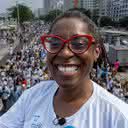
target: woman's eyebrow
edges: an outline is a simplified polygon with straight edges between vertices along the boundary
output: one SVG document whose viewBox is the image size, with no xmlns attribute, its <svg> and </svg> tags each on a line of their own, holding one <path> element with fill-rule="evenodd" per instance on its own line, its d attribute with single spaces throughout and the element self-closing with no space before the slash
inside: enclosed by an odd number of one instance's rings
<svg viewBox="0 0 128 128">
<path fill-rule="evenodd" d="M 53 34 L 53 35 L 58 36 L 64 39 L 65 39 L 65 37 L 57 34 Z M 71 37 L 76 36 L 81 34 L 74 34 L 72 35 L 71 36 Z"/>
<path fill-rule="evenodd" d="M 62 36 L 57 34 L 54 34 L 50 33 L 53 35 L 58 36 L 62 38 L 64 38 Z"/>
<path fill-rule="evenodd" d="M 71 36 L 76 36 L 80 34 L 78 34 L 74 34 Z"/>
</svg>

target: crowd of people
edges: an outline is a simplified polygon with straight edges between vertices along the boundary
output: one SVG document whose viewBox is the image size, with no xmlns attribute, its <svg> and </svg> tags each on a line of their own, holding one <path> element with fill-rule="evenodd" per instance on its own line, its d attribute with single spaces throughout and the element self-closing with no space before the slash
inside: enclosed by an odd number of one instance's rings
<svg viewBox="0 0 128 128">
<path fill-rule="evenodd" d="M 1 45 L 5 45 L 14 44 L 14 40 L 15 41 L 17 36 L 18 36 L 16 31 L 12 29 L 10 30 L 11 29 L 7 29 L 3 30 L 0 30 L 0 39 L 2 43 L 1 44 Z"/>
<path fill-rule="evenodd" d="M 46 63 L 45 54 L 45 52 L 40 41 L 40 37 L 42 33 L 47 31 L 48 25 L 39 25 L 39 23 L 37 24 L 33 24 L 28 26 L 24 25 L 24 27 L 22 30 L 22 35 L 21 33 L 18 37 L 20 41 L 21 44 L 18 45 L 24 44 L 17 50 L 13 50 L 13 51 L 10 55 L 10 51 L 9 54 L 9 58 L 6 62 L 5 65 L 1 65 L 0 70 L 0 108 L 1 114 L 8 110 L 15 102 L 17 100 L 24 90 L 31 87 L 40 81 L 48 79 Z"/>
<path fill-rule="evenodd" d="M 102 65 L 101 67 L 97 66 L 96 70 L 94 67 L 91 73 L 92 79 L 102 86 L 104 88 L 114 95 L 121 99 L 125 102 L 128 103 L 128 86 L 127 81 L 124 83 L 121 82 L 119 78 L 116 77 L 117 74 L 115 74 L 115 68 L 116 67 L 108 65 L 106 68 Z M 116 71 L 117 73 L 118 71 L 118 70 Z"/>
<path fill-rule="evenodd" d="M 46 54 L 40 42 L 40 37 L 43 33 L 47 33 L 49 26 L 48 24 L 42 24 L 36 23 L 34 24 L 24 25 L 20 34 L 15 34 L 14 38 L 19 38 L 20 42 L 24 45 L 21 48 L 16 51 L 15 50 L 9 51 L 10 59 L 7 60 L 5 65 L 1 66 L 0 69 L 0 107 L 1 115 L 5 112 L 15 103 L 22 93 L 25 90 L 33 86 L 43 80 L 52 79 L 49 76 L 46 63 Z M 127 85 L 125 89 L 124 87 L 126 85 L 121 85 L 120 81 L 116 78 L 115 70 L 112 69 L 115 69 L 109 66 L 111 65 L 104 66 L 104 64 L 100 64 L 102 65 L 92 69 L 91 75 L 92 79 L 98 83 L 100 85 L 124 101 L 128 103 L 128 94 Z M 11 34 L 6 34 L 8 38 L 8 35 L 12 35 L 12 32 Z"/>
</svg>

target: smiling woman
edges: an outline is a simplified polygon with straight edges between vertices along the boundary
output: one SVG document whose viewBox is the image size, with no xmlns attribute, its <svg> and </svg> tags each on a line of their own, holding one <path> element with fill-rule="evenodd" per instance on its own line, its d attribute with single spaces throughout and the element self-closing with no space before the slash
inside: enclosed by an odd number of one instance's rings
<svg viewBox="0 0 128 128">
<path fill-rule="evenodd" d="M 57 18 L 52 24 L 48 34 L 41 37 L 42 44 L 47 51 L 47 63 L 49 71 L 51 76 L 54 80 L 48 81 L 44 81 L 40 83 L 34 87 L 24 92 L 24 93 L 13 107 L 4 115 L 0 119 L 0 128 L 63 128 L 124 128 L 128 128 L 128 112 L 127 105 L 111 94 L 90 79 L 90 73 L 93 67 L 94 62 L 97 62 L 102 53 L 106 53 L 103 51 L 103 45 L 100 37 L 97 31 L 97 27 L 95 25 L 90 19 L 80 12 L 76 10 L 69 10 L 62 15 Z"/>
</svg>

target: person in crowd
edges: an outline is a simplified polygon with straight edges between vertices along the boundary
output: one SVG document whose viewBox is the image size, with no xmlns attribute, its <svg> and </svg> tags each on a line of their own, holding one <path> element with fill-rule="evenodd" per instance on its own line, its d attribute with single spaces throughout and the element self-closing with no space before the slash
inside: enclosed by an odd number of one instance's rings
<svg viewBox="0 0 128 128">
<path fill-rule="evenodd" d="M 113 80 L 111 76 L 109 74 L 107 82 L 107 90 L 110 92 L 112 92 L 113 82 Z"/>
<path fill-rule="evenodd" d="M 118 71 L 120 64 L 120 60 L 119 62 L 118 58 L 114 64 L 114 68 Z"/>
<path fill-rule="evenodd" d="M 113 71 L 113 75 L 114 77 L 117 73 L 119 69 L 120 63 L 121 62 L 117 59 L 114 64 Z"/>
<path fill-rule="evenodd" d="M 84 128 L 128 128 L 128 105 L 123 102 L 116 97 L 112 95 L 99 85 L 90 79 L 90 73 L 93 67 L 93 62 L 98 62 L 98 58 L 102 55 L 104 55 L 103 45 L 95 25 L 90 19 L 78 10 L 71 10 L 67 11 L 56 19 L 51 26 L 48 33 L 42 36 L 41 39 L 44 47 L 47 51 L 47 63 L 50 74 L 53 78 L 53 80 L 41 82 L 35 86 L 25 91 L 12 108 L 0 118 L 0 128 L 32 128 L 36 127 L 45 128 Z M 105 61 L 106 58 L 102 56 L 102 60 Z"/>
</svg>

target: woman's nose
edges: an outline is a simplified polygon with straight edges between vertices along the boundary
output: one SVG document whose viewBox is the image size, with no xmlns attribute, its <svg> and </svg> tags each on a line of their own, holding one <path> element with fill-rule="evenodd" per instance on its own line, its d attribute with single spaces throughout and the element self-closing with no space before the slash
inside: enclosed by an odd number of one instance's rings
<svg viewBox="0 0 128 128">
<path fill-rule="evenodd" d="M 59 56 L 68 57 L 74 56 L 74 54 L 70 49 L 68 45 L 68 44 L 69 43 L 65 44 L 58 54 Z"/>
</svg>

